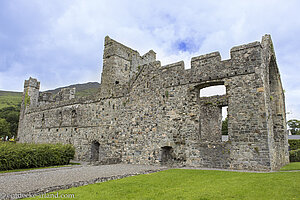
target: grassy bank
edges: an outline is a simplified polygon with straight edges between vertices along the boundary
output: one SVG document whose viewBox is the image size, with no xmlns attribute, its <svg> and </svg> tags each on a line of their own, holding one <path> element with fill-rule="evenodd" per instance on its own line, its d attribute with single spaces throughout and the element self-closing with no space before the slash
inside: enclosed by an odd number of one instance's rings
<svg viewBox="0 0 300 200">
<path fill-rule="evenodd" d="M 76 199 L 204 199 L 291 199 L 297 199 L 300 195 L 300 172 L 288 172 L 258 173 L 235 172 L 223 171 L 197 170 L 175 169 L 171 169 L 164 171 L 146 175 L 142 175 L 116 180 L 74 188 L 59 191 L 59 195 L 64 194 L 74 194 Z"/>
<path fill-rule="evenodd" d="M 292 162 L 287 165 L 281 168 L 280 171 L 287 171 L 296 170 L 300 170 L 300 162 Z"/>
</svg>

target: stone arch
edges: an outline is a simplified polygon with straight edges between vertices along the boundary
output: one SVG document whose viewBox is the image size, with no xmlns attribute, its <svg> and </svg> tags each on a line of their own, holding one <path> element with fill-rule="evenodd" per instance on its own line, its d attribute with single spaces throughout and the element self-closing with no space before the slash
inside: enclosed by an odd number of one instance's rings
<svg viewBox="0 0 300 200">
<path fill-rule="evenodd" d="M 223 81 L 218 80 L 216 81 L 208 81 L 201 83 L 195 87 L 197 87 L 197 88 L 201 89 L 212 86 L 225 85 L 225 82 Z"/>
<path fill-rule="evenodd" d="M 284 100 L 284 96 L 282 86 L 280 79 L 279 71 L 277 65 L 276 61 L 274 56 L 272 54 L 269 64 L 269 80 L 270 96 L 271 106 L 273 115 L 278 115 L 276 116 L 282 115 L 285 113 Z"/>
<path fill-rule="evenodd" d="M 275 57 L 272 55 L 269 64 L 269 82 L 270 102 L 270 108 L 273 121 L 273 129 L 275 141 L 281 140 L 284 134 L 285 130 L 285 120 L 286 122 L 285 115 L 285 110 L 284 93 L 281 82 L 279 72 L 276 61 Z"/>
<path fill-rule="evenodd" d="M 287 141 L 286 122 L 284 93 L 281 82 L 278 67 L 274 55 L 272 55 L 269 64 L 268 68 L 269 72 L 269 83 L 270 105 L 270 113 L 272 122 L 271 133 L 273 132 L 274 146 L 275 168 L 281 167 L 282 163 L 287 163 L 289 159 L 288 156 L 287 145 L 288 147 Z"/>
<path fill-rule="evenodd" d="M 100 147 L 100 143 L 97 141 L 93 141 L 91 144 L 91 161 L 99 161 L 99 155 Z"/>
</svg>

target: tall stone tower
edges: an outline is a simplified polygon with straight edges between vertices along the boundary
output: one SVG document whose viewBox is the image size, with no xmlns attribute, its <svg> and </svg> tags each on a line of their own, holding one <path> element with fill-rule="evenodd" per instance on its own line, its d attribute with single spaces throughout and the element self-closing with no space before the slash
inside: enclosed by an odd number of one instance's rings
<svg viewBox="0 0 300 200">
<path fill-rule="evenodd" d="M 29 80 L 25 80 L 24 85 L 23 99 L 22 104 L 24 104 L 25 108 L 27 106 L 36 106 L 38 104 L 39 92 L 40 86 L 40 82 L 36 81 L 38 80 L 30 77 Z"/>
<path fill-rule="evenodd" d="M 20 115 L 19 122 L 18 135 L 19 139 L 21 135 L 21 137 L 23 136 L 19 133 L 23 133 L 25 131 L 20 131 L 20 129 L 26 127 L 24 116 L 27 108 L 32 107 L 34 107 L 38 105 L 39 93 L 40 86 L 40 82 L 35 79 L 31 77 L 27 80 L 25 80 L 24 84 L 24 88 L 22 101 Z"/>
<path fill-rule="evenodd" d="M 103 57 L 103 69 L 101 77 L 101 83 L 100 94 L 106 96 L 110 96 L 114 94 L 115 90 L 119 89 L 123 86 L 127 86 L 131 78 L 136 75 L 140 69 L 141 65 L 147 64 L 156 60 L 156 53 L 152 50 L 151 50 L 142 56 L 140 56 L 139 52 L 123 45 L 123 44 L 119 43 L 107 36 L 105 38 L 105 45 Z"/>
</svg>

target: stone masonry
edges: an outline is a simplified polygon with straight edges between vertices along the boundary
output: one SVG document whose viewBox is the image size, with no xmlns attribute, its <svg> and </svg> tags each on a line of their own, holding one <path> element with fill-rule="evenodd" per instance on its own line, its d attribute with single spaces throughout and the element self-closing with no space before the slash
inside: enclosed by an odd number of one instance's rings
<svg viewBox="0 0 300 200">
<path fill-rule="evenodd" d="M 65 89 L 55 96 L 49 93 L 39 92 L 40 83 L 35 79 L 31 78 L 25 81 L 18 134 L 19 141 L 23 143 L 69 143 L 74 145 L 76 149 L 76 159 L 104 164 L 120 163 L 182 166 L 269 171 L 276 170 L 289 162 L 288 152 L 284 95 L 272 41 L 270 35 L 264 35 L 261 42 L 256 42 L 234 47 L 230 51 L 231 59 L 222 60 L 219 51 L 191 58 L 191 69 L 185 69 L 182 61 L 161 67 L 160 61 L 156 61 L 156 53 L 151 50 L 142 56 L 137 52 L 113 40 L 107 36 L 105 40 L 105 47 L 103 57 L 103 70 L 99 92 L 87 98 L 75 98 L 75 89 Z M 204 88 L 223 84 L 226 88 L 226 94 L 220 96 L 200 97 L 200 90 Z M 222 119 L 221 108 L 228 105 L 228 141 L 222 141 L 221 124 Z"/>
</svg>

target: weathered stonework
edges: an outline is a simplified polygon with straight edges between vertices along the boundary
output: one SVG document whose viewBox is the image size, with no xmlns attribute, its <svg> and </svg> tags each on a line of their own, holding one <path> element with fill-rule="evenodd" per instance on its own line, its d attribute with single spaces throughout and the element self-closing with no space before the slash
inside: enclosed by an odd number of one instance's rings
<svg viewBox="0 0 300 200">
<path fill-rule="evenodd" d="M 231 48 L 231 60 L 222 60 L 219 52 L 212 53 L 192 58 L 191 63 L 191 69 L 184 69 L 184 63 L 180 62 L 163 66 L 156 59 L 156 54 L 152 50 L 142 56 L 137 52 L 107 37 L 105 39 L 101 85 L 98 93 L 91 97 L 78 99 L 74 98 L 74 89 L 64 90 L 55 97 L 50 94 L 39 92 L 39 81 L 31 78 L 25 81 L 18 135 L 20 142 L 47 143 L 70 143 L 75 145 L 77 160 L 96 161 L 103 163 L 162 164 L 199 167 L 256 170 L 265 171 L 276 170 L 288 163 L 286 120 L 284 95 L 270 35 L 264 35 L 261 41 Z M 199 97 L 200 89 L 216 85 L 226 85 L 226 95 L 207 97 Z M 221 132 L 221 110 L 223 106 L 228 106 L 228 141 L 222 141 Z M 29 97 L 30 103 L 25 102 Z"/>
</svg>

